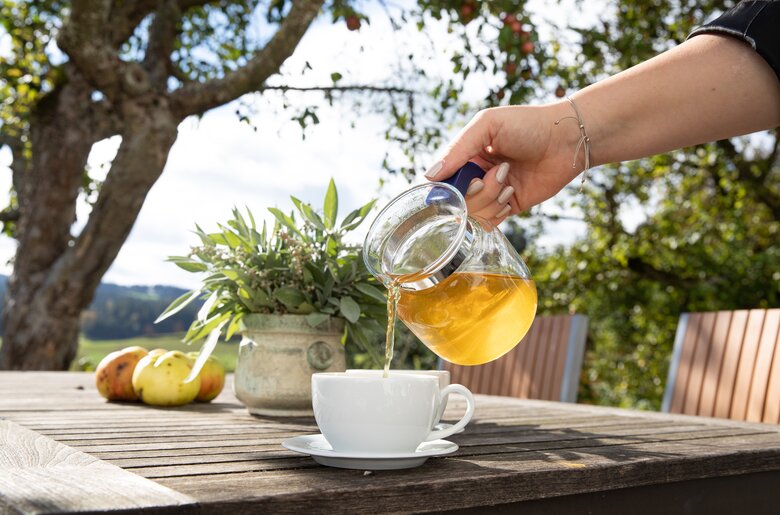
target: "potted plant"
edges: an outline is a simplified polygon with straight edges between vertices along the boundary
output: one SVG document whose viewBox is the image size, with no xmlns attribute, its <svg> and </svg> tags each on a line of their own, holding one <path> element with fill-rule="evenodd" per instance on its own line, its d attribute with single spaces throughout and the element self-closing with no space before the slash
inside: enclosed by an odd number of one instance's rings
<svg viewBox="0 0 780 515">
<path fill-rule="evenodd" d="M 360 246 L 345 241 L 345 237 L 362 223 L 374 204 L 373 200 L 350 213 L 337 224 L 338 200 L 336 186 L 331 179 L 320 211 L 292 196 L 295 211 L 289 215 L 275 208 L 268 208 L 276 221 L 270 231 L 264 224 L 259 232 L 248 208 L 245 216 L 235 208 L 227 225 L 219 224 L 219 232 L 208 233 L 196 226 L 196 233 L 202 242 L 186 256 L 173 256 L 168 259 L 185 270 L 203 274 L 201 287 L 179 297 L 159 316 L 158 321 L 174 314 L 196 299 L 205 299 L 184 338 L 187 343 L 206 339 L 193 371 L 195 375 L 223 332 L 227 340 L 237 333 L 241 335 L 234 381 L 234 392 L 253 414 L 272 415 L 295 415 L 311 413 L 310 375 L 315 372 L 346 370 L 344 344 L 357 345 L 380 362 L 377 343 L 384 333 L 386 322 L 386 296 L 363 264 Z"/>
</svg>

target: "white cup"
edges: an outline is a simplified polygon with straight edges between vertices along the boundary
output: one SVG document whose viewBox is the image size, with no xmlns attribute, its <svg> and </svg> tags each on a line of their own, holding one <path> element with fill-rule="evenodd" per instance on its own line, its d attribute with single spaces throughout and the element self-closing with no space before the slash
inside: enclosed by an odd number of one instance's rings
<svg viewBox="0 0 780 515">
<path fill-rule="evenodd" d="M 312 401 L 315 418 L 322 434 L 335 451 L 366 454 L 411 453 L 423 442 L 445 438 L 459 431 L 471 420 L 474 410 L 474 400 L 470 391 L 462 385 L 454 384 L 441 389 L 436 376 L 398 373 L 385 378 L 378 374 L 317 373 L 312 375 Z M 453 426 L 440 430 L 431 430 L 445 396 L 451 393 L 456 393 L 466 397 L 467 407 L 465 415 Z"/>
<path fill-rule="evenodd" d="M 428 375 L 437 377 L 439 382 L 439 388 L 443 391 L 450 383 L 450 371 L 446 370 L 418 370 L 392 369 L 388 372 L 392 375 L 397 374 L 407 374 Z M 364 369 L 347 369 L 346 373 L 352 375 L 384 375 L 384 370 Z M 444 394 L 438 411 L 433 422 L 433 426 L 439 423 L 447 406 L 448 398 L 448 394 Z"/>
</svg>

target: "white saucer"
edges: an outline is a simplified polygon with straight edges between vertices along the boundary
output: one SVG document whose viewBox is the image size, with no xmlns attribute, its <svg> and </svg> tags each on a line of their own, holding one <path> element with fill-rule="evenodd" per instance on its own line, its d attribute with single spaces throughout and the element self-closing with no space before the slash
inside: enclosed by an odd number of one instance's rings
<svg viewBox="0 0 780 515">
<path fill-rule="evenodd" d="M 281 443 L 287 449 L 312 456 L 315 461 L 323 465 L 341 468 L 365 470 L 393 470 L 417 467 L 423 464 L 429 457 L 449 454 L 458 450 L 458 445 L 446 440 L 437 440 L 429 442 L 423 442 L 414 452 L 406 453 L 369 453 L 335 452 L 325 438 L 320 434 L 294 437 L 285 440 Z"/>
</svg>

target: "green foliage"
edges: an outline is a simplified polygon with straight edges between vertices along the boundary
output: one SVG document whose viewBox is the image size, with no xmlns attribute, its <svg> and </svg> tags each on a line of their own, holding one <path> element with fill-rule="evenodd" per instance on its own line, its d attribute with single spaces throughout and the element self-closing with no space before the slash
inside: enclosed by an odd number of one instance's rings
<svg viewBox="0 0 780 515">
<path fill-rule="evenodd" d="M 309 204 L 291 196 L 296 211 L 289 215 L 275 208 L 269 208 L 276 221 L 269 231 L 265 223 L 259 232 L 250 211 L 245 216 L 236 209 L 226 225 L 220 224 L 218 232 L 208 233 L 197 227 L 196 234 L 201 238 L 201 245 L 193 248 L 188 256 L 173 256 L 169 260 L 186 271 L 205 274 L 201 288 L 182 295 L 161 314 L 159 320 L 167 318 L 199 298 L 206 300 L 185 336 L 187 342 L 199 340 L 226 326 L 226 337 L 230 338 L 240 327 L 240 318 L 249 313 L 306 315 L 307 320 L 314 328 L 331 316 L 346 319 L 345 343 L 351 342 L 371 355 L 377 363 L 381 363 L 375 337 L 383 335 L 386 324 L 386 296 L 364 265 L 360 248 L 345 242 L 345 237 L 363 222 L 374 204 L 373 200 L 348 214 L 338 223 L 338 196 L 335 184 L 331 179 L 320 211 L 316 210 Z"/>
<path fill-rule="evenodd" d="M 757 136 L 717 142 L 629 163 L 603 166 L 591 172 L 583 194 L 573 193 L 559 202 L 564 213 L 581 217 L 587 234 L 572 245 L 545 252 L 534 250 L 529 261 L 539 288 L 540 313 L 577 311 L 590 317 L 589 338 L 581 384 L 580 401 L 657 410 L 664 390 L 677 321 L 682 312 L 780 306 L 780 244 L 780 172 L 777 135 L 774 131 Z M 681 1 L 645 2 L 613 1 L 596 27 L 577 27 L 573 59 L 557 63 L 563 82 L 578 88 L 636 64 L 684 40 L 693 28 L 734 3 Z"/>
<path fill-rule="evenodd" d="M 575 310 L 590 316 L 590 342 L 583 379 L 582 398 L 593 402 L 645 408 L 659 408 L 677 322 L 682 312 L 780 307 L 780 221 L 768 190 L 780 180 L 780 170 L 774 158 L 742 141 L 746 147 L 739 154 L 731 141 L 724 141 L 649 159 L 601 169 L 588 188 L 582 206 L 590 229 L 586 236 L 570 247 L 539 256 L 533 267 L 540 289 L 543 311 Z M 646 218 L 633 230 L 629 230 L 620 215 L 620 207 L 628 203 L 648 209 Z M 776 135 L 770 134 L 763 143 L 777 149 Z"/>
</svg>

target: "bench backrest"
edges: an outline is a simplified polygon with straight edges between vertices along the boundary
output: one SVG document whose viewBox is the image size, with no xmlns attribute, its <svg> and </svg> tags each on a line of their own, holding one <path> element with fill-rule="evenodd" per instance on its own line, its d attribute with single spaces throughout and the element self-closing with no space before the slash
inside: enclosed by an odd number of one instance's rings
<svg viewBox="0 0 780 515">
<path fill-rule="evenodd" d="M 528 332 L 521 342 L 507 354 L 492 362 L 476 366 L 462 366 L 444 363 L 443 368 L 451 372 L 451 382 L 463 384 L 475 393 L 572 402 L 576 401 L 577 392 L 587 333 L 587 317 L 582 315 L 556 315 L 552 316 L 537 316 Z"/>
<path fill-rule="evenodd" d="M 780 309 L 755 309 L 750 310 L 726 311 L 682 314 L 680 318 L 662 407 L 663 411 L 757 422 L 780 423 Z"/>
</svg>

